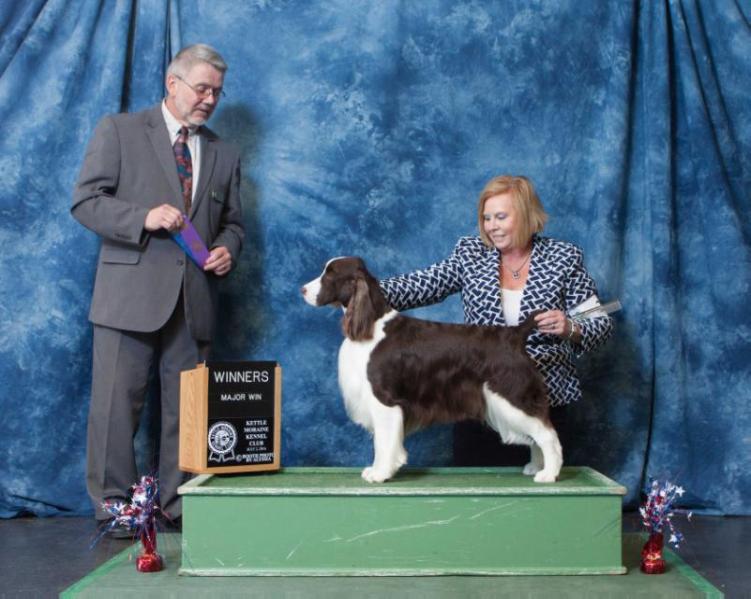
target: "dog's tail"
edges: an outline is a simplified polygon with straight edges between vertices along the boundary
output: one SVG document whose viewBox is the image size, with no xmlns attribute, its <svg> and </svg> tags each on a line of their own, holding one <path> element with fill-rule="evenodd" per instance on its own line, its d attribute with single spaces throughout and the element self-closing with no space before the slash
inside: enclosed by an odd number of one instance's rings
<svg viewBox="0 0 751 599">
<path fill-rule="evenodd" d="M 516 329 L 522 342 L 525 342 L 531 333 L 536 327 L 535 317 L 539 314 L 543 312 L 543 310 L 536 310 L 529 315 L 525 320 L 516 327 Z"/>
</svg>

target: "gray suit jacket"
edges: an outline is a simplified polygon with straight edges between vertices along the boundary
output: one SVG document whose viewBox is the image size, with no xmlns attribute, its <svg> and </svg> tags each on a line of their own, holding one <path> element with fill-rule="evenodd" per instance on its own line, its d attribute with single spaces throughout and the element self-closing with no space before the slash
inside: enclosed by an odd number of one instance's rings
<svg viewBox="0 0 751 599">
<path fill-rule="evenodd" d="M 172 313 L 183 288 L 187 322 L 195 339 L 208 342 L 214 334 L 217 293 L 217 277 L 201 270 L 189 259 L 166 231 L 147 232 L 143 227 L 148 210 L 167 202 L 182 210 L 182 200 L 174 155 L 160 105 L 142 112 L 107 116 L 99 123 L 89 144 L 73 197 L 72 213 L 79 222 L 101 236 L 101 248 L 89 318 L 93 323 L 117 329 L 144 332 L 155 331 L 164 325 Z M 244 234 L 239 191 L 240 183 L 240 163 L 237 149 L 223 142 L 209 128 L 201 127 L 199 132 L 204 138 L 200 176 L 192 205 L 190 217 L 198 232 L 209 248 L 226 246 L 235 262 L 241 250 Z"/>
</svg>

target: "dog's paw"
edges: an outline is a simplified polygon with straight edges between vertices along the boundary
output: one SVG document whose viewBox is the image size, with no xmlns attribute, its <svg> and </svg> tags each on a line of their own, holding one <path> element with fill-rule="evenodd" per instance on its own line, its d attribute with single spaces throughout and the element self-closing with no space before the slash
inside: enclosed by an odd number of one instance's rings
<svg viewBox="0 0 751 599">
<path fill-rule="evenodd" d="M 377 470 L 373 467 L 366 467 L 362 472 L 361 477 L 366 481 L 370 483 L 381 483 L 391 477 L 387 474 Z"/>
<path fill-rule="evenodd" d="M 556 481 L 556 476 L 554 473 L 545 471 L 546 470 L 542 470 L 536 473 L 534 477 L 534 481 L 538 483 L 551 483 Z"/>
<path fill-rule="evenodd" d="M 542 470 L 541 466 L 533 462 L 529 462 L 524 466 L 523 470 L 523 474 L 529 476 L 536 474 Z"/>
<path fill-rule="evenodd" d="M 403 449 L 399 451 L 397 455 L 397 459 L 396 463 L 397 469 L 407 464 L 408 455 L 406 451 L 406 450 Z"/>
</svg>

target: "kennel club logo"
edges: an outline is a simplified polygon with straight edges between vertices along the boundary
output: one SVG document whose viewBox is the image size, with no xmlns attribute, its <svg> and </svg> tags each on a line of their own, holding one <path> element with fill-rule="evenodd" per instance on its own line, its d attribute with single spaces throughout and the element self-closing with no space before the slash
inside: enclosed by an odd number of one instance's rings
<svg viewBox="0 0 751 599">
<path fill-rule="evenodd" d="M 236 430 L 231 423 L 224 421 L 220 421 L 212 425 L 208 432 L 208 445 L 211 451 L 209 457 L 209 461 L 222 462 L 234 460 L 234 449 L 237 443 L 238 437 Z"/>
</svg>

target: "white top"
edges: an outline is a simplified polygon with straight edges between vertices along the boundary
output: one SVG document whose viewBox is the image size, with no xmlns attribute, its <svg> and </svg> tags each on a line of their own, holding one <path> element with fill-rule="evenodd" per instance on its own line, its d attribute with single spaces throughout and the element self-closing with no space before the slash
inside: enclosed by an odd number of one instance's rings
<svg viewBox="0 0 751 599">
<path fill-rule="evenodd" d="M 503 288 L 502 291 L 502 307 L 506 324 L 509 326 L 517 326 L 519 322 L 519 316 L 521 300 L 524 289 L 514 290 Z"/>
<path fill-rule="evenodd" d="M 195 195 L 198 184 L 201 159 L 201 136 L 197 134 L 197 127 L 189 127 L 188 146 L 191 155 L 192 169 L 192 195 L 191 200 L 195 199 Z M 183 125 L 175 118 L 166 106 L 166 102 L 162 101 L 162 112 L 168 132 L 170 136 L 170 145 L 174 146 Z"/>
</svg>

